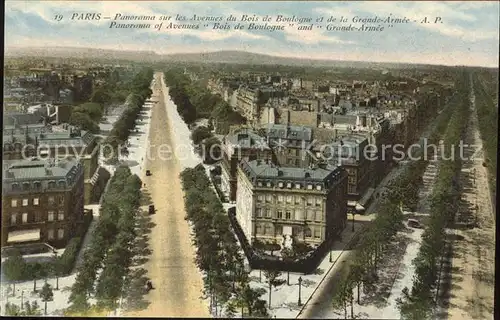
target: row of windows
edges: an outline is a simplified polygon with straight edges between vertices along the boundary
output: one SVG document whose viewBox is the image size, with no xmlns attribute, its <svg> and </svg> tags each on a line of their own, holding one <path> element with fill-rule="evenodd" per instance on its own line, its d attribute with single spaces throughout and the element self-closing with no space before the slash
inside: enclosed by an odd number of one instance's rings
<svg viewBox="0 0 500 320">
<path fill-rule="evenodd" d="M 10 221 L 11 225 L 15 225 L 19 223 L 25 224 L 31 222 L 41 222 L 43 221 L 41 212 L 36 212 L 34 213 L 12 213 L 11 215 L 11 219 Z M 52 222 L 50 221 L 55 221 L 56 217 L 58 221 L 63 221 L 65 217 L 65 216 L 63 211 L 59 211 L 56 216 L 56 212 L 52 211 L 48 211 L 47 217 L 47 221 Z M 20 218 L 21 220 L 18 219 Z"/>
<path fill-rule="evenodd" d="M 274 203 L 273 198 L 276 198 L 276 203 L 285 203 L 293 204 L 291 203 L 298 204 L 302 204 L 304 198 L 306 199 L 306 203 L 309 207 L 313 205 L 320 207 L 323 202 L 323 197 L 315 197 L 311 196 L 305 197 L 297 195 L 293 196 L 294 195 L 289 195 L 285 196 L 281 195 L 276 196 L 271 194 L 264 195 L 257 195 L 257 202 L 261 202 Z"/>
<path fill-rule="evenodd" d="M 47 196 L 47 201 L 49 205 L 56 205 L 56 204 L 60 205 L 64 204 L 64 196 Z M 12 199 L 11 202 L 11 207 L 14 208 L 21 206 L 26 207 L 24 206 L 29 206 L 30 199 L 26 198 L 22 199 Z M 38 198 L 32 198 L 32 205 L 37 206 L 40 204 L 40 198 L 36 197 Z"/>
<path fill-rule="evenodd" d="M 257 218 L 270 218 L 292 220 L 304 220 L 304 215 L 302 210 L 283 210 L 277 209 L 279 210 L 274 211 L 275 215 L 273 215 L 273 210 L 266 208 L 255 208 L 255 214 Z M 310 221 L 316 221 L 320 222 L 324 220 L 323 217 L 323 212 L 321 211 L 306 210 L 305 220 Z"/>
<path fill-rule="evenodd" d="M 30 182 L 25 182 L 21 185 L 18 183 L 12 183 L 11 188 L 12 186 L 12 191 L 19 191 L 40 190 L 42 189 L 42 185 L 40 181 L 36 181 L 31 184 Z M 56 181 L 52 180 L 48 182 L 48 189 L 65 188 L 66 188 L 67 185 L 66 180 L 59 180 L 56 184 Z"/>
<path fill-rule="evenodd" d="M 53 229 L 47 229 L 48 233 L 47 235 L 49 240 L 54 240 L 55 236 L 55 230 Z M 64 238 L 64 229 L 58 229 L 57 232 L 57 238 L 60 240 Z"/>
<path fill-rule="evenodd" d="M 272 236 L 279 236 L 283 235 L 283 225 L 275 225 L 275 226 L 268 224 L 255 224 L 255 235 Z M 312 227 L 307 227 L 303 229 L 301 228 L 293 228 L 292 235 L 300 237 L 305 235 L 306 238 L 312 238 L 313 236 L 317 239 L 321 238 L 321 231 L 322 227 L 318 227 L 310 226 Z"/>
<path fill-rule="evenodd" d="M 296 183 L 292 184 L 292 182 L 288 182 L 285 184 L 286 183 L 281 181 L 277 183 L 277 187 L 281 188 L 285 188 L 292 189 L 292 187 L 296 189 L 301 189 L 306 188 L 307 190 L 311 190 L 315 189 L 319 191 L 323 190 L 323 186 L 320 184 L 312 185 L 314 184 L 307 184 L 307 186 L 306 186 L 301 183 Z M 269 188 L 273 187 L 274 184 L 270 181 L 257 181 L 257 186 L 259 187 L 263 187 L 264 185 Z"/>
</svg>

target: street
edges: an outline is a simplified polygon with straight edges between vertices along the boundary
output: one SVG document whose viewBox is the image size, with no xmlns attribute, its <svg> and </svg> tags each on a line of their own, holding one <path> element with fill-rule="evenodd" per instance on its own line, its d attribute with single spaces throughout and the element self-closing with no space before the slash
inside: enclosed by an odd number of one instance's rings
<svg viewBox="0 0 500 320">
<path fill-rule="evenodd" d="M 171 127 L 167 118 L 166 107 L 173 107 L 166 104 L 163 93 L 167 90 L 161 78 L 163 73 L 155 73 L 156 82 L 152 98 L 159 100 L 153 107 L 150 135 L 150 153 L 143 170 L 151 170 L 152 176 L 144 177 L 143 181 L 146 185 L 143 192 L 149 193 L 157 211 L 152 217 L 152 221 L 157 225 L 153 228 L 150 238 L 150 247 L 153 252 L 145 267 L 148 271 L 148 276 L 152 281 L 154 289 L 147 294 L 146 298 L 150 303 L 147 309 L 137 312 L 131 312 L 125 316 L 168 317 L 209 317 L 208 308 L 202 298 L 203 285 L 200 272 L 194 263 L 195 250 L 191 244 L 189 224 L 184 220 L 185 214 L 183 194 L 179 177 L 180 171 L 179 162 L 173 154 L 161 160 L 158 154 L 158 146 L 167 145 L 174 148 L 171 136 Z"/>
</svg>

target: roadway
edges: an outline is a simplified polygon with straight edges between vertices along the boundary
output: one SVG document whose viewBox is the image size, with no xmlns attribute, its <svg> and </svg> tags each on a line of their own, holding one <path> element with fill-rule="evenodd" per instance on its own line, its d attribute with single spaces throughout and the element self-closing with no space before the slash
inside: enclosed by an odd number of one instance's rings
<svg viewBox="0 0 500 320">
<path fill-rule="evenodd" d="M 158 154 L 160 145 L 167 145 L 174 150 L 174 142 L 171 137 L 172 129 L 168 120 L 165 101 L 163 93 L 168 90 L 162 80 L 163 73 L 156 72 L 153 93 L 153 100 L 159 100 L 153 105 L 149 143 L 149 155 L 145 161 L 146 165 L 142 170 L 150 170 L 153 175 L 144 178 L 145 187 L 143 191 L 149 193 L 157 212 L 152 216 L 152 220 L 156 225 L 152 230 L 150 237 L 150 247 L 153 251 L 149 261 L 145 265 L 154 287 L 144 298 L 150 303 L 147 309 L 127 314 L 125 316 L 142 317 L 210 317 L 208 307 L 202 298 L 203 286 L 201 274 L 194 262 L 195 250 L 191 241 L 191 231 L 188 223 L 184 220 L 185 212 L 183 194 L 179 175 L 181 171 L 179 162 L 174 153 L 160 158 Z"/>
</svg>

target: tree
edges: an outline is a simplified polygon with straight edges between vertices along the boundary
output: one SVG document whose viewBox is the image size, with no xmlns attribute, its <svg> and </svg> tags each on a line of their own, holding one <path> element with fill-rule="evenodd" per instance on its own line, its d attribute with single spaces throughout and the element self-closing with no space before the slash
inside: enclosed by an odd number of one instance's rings
<svg viewBox="0 0 500 320">
<path fill-rule="evenodd" d="M 337 289 L 334 294 L 332 303 L 334 309 L 338 309 L 340 308 L 344 309 L 345 317 L 346 320 L 348 316 L 347 313 L 347 305 L 350 299 L 348 293 L 348 285 L 347 281 L 343 280 L 337 287 Z"/>
<path fill-rule="evenodd" d="M 26 270 L 26 263 L 21 254 L 19 250 L 14 249 L 5 262 L 3 263 L 2 270 L 5 276 L 8 280 L 13 282 L 13 290 L 15 293 L 15 287 L 16 281 L 20 281 L 24 278 Z"/>
<path fill-rule="evenodd" d="M 51 270 L 52 274 L 56 277 L 56 286 L 54 290 L 59 290 L 59 277 L 63 274 L 65 266 L 64 265 L 62 258 L 62 256 L 59 256 L 55 258 L 51 265 Z M 69 248 L 65 249 L 68 250 L 68 249 Z"/>
<path fill-rule="evenodd" d="M 84 130 L 91 131 L 89 132 L 95 133 L 99 132 L 99 127 L 97 123 L 93 121 L 91 117 L 87 114 L 82 112 L 72 112 L 70 119 L 70 124 L 77 126 Z"/>
<path fill-rule="evenodd" d="M 292 260 L 292 262 L 296 255 L 293 249 L 291 248 L 286 248 L 286 247 L 281 250 L 281 254 L 284 260 Z M 287 271 L 287 285 L 290 285 L 290 280 L 289 282 L 290 277 L 290 273 L 291 272 Z"/>
<path fill-rule="evenodd" d="M 73 109 L 73 112 L 82 113 L 84 113 L 88 115 L 93 121 L 98 122 L 100 121 L 102 117 L 103 111 L 102 105 L 100 103 L 88 102 L 83 104 L 82 104 Z"/>
<path fill-rule="evenodd" d="M 5 315 L 10 316 L 39 316 L 40 312 L 39 307 L 36 301 L 33 301 L 31 304 L 29 301 L 25 301 L 24 306 L 24 310 L 20 310 L 22 309 L 17 305 L 12 303 L 6 303 L 5 308 Z"/>
<path fill-rule="evenodd" d="M 281 272 L 280 271 L 272 270 L 267 270 L 263 273 L 268 280 L 269 296 L 268 301 L 268 305 L 269 309 L 271 306 L 272 288 L 274 285 L 275 289 L 278 286 L 282 285 L 285 281 L 280 280 L 279 277 L 281 276 Z"/>
<path fill-rule="evenodd" d="M 53 301 L 53 291 L 50 285 L 46 282 L 45 283 L 40 292 L 40 297 L 44 303 L 44 314 L 47 315 L 47 302 L 52 301 Z"/>
<path fill-rule="evenodd" d="M 204 126 L 200 126 L 193 131 L 191 135 L 191 138 L 193 142 L 193 144 L 197 145 L 197 144 L 201 143 L 201 141 L 212 136 L 212 134 L 208 128 Z"/>
</svg>

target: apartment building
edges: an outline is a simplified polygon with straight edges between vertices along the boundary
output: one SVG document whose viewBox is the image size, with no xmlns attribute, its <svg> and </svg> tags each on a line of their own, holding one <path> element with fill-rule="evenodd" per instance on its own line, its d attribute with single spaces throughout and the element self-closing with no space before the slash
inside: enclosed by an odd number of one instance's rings
<svg viewBox="0 0 500 320">
<path fill-rule="evenodd" d="M 234 130 L 222 139 L 221 183 L 222 191 L 229 196 L 229 201 L 236 201 L 237 179 L 237 170 L 238 164 L 242 159 L 253 160 L 259 159 L 263 160 L 274 159 L 272 151 L 267 142 L 266 138 L 258 135 L 253 129 L 241 127 Z"/>
<path fill-rule="evenodd" d="M 269 124 L 265 128 L 267 141 L 269 145 L 273 150 L 276 157 L 276 163 L 281 166 L 286 167 L 300 167 L 304 168 L 309 166 L 311 162 L 310 154 L 307 151 L 310 147 L 312 140 L 312 130 L 310 127 L 289 125 Z"/>
<path fill-rule="evenodd" d="M 346 224 L 347 214 L 347 200 L 345 196 L 347 185 L 347 175 L 344 169 L 337 167 L 314 168 L 308 169 L 275 166 L 270 162 L 258 160 L 248 161 L 242 160 L 238 168 L 238 184 L 236 206 L 236 218 L 248 240 L 251 244 L 256 241 L 275 242 L 284 247 L 291 246 L 293 237 L 299 240 L 315 246 L 327 240 L 331 240 L 343 230 Z"/>
<path fill-rule="evenodd" d="M 79 158 L 84 168 L 85 196 L 85 204 L 89 204 L 98 200 L 104 189 L 107 179 L 109 179 L 109 173 L 98 165 L 99 149 L 99 145 L 97 139 L 92 133 L 67 124 L 59 126 L 49 126 L 37 124 L 23 127 L 10 127 L 4 130 L 4 140 L 3 150 L 4 158 L 9 159 L 25 159 L 33 156 L 37 156 L 45 158 L 64 158 L 70 156 Z"/>
<path fill-rule="evenodd" d="M 84 194 L 83 190 L 84 184 L 84 171 L 83 166 L 77 159 L 47 160 L 40 160 L 36 158 L 22 160 L 8 160 L 3 162 L 2 229 L 2 236 L 1 247 L 14 246 L 20 244 L 47 243 L 55 247 L 64 247 L 73 236 L 78 224 L 83 222 Z"/>
</svg>

